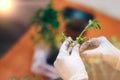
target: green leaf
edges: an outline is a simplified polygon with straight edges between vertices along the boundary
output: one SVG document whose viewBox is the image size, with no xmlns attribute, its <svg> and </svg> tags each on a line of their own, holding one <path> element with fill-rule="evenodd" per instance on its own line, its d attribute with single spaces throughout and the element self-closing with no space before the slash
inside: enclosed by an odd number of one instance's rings
<svg viewBox="0 0 120 80">
<path fill-rule="evenodd" d="M 98 20 L 94 19 L 92 22 L 94 23 L 98 23 Z"/>
<path fill-rule="evenodd" d="M 85 31 L 92 28 L 99 29 L 101 29 L 100 25 L 99 25 L 97 20 L 93 19 L 95 20 L 89 20 L 89 22 L 87 26 Z"/>
<path fill-rule="evenodd" d="M 98 24 L 97 23 L 98 29 L 101 29 L 100 25 Z"/>
<path fill-rule="evenodd" d="M 87 29 L 86 27 L 87 30 L 92 28 L 96 28 L 92 23 L 91 25 L 88 25 Z"/>
</svg>

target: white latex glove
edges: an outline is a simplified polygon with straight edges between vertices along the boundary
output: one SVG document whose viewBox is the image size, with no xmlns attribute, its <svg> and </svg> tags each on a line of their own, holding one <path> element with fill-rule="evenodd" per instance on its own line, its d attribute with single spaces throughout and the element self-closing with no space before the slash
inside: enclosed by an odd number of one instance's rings
<svg viewBox="0 0 120 80">
<path fill-rule="evenodd" d="M 60 49 L 59 53 L 55 62 L 54 65 L 58 73 L 62 79 L 67 80 L 88 80 L 88 76 L 86 71 L 85 68 L 84 64 L 83 64 L 82 60 L 79 55 L 79 51 L 80 45 L 78 44 L 73 47 L 74 48 L 70 47 L 70 44 L 71 38 L 68 38 L 62 45 Z"/>
<path fill-rule="evenodd" d="M 88 58 L 89 57 L 98 57 L 102 59 L 104 61 L 110 65 L 114 68 L 118 70 L 120 70 L 120 51 L 115 47 L 104 37 L 99 37 L 97 38 L 93 38 L 87 41 L 81 45 L 80 51 L 82 54 L 83 55 Z"/>
<path fill-rule="evenodd" d="M 37 74 L 43 75 L 49 78 L 49 79 L 53 79 L 51 80 L 58 78 L 59 77 L 55 70 L 53 66 L 47 64 L 46 61 L 48 55 L 49 49 L 48 47 L 43 47 L 45 48 L 39 47 L 42 45 L 37 45 L 36 47 L 35 45 L 34 51 L 35 49 L 34 53 L 32 67 L 31 68 L 32 72 L 36 73 Z"/>
</svg>

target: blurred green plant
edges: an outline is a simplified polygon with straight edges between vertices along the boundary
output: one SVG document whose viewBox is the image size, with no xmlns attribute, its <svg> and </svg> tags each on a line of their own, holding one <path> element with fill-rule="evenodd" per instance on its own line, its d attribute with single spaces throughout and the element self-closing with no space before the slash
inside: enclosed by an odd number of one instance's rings
<svg viewBox="0 0 120 80">
<path fill-rule="evenodd" d="M 30 21 L 31 26 L 33 24 L 39 24 L 40 26 L 40 28 L 38 32 L 36 33 L 41 36 L 42 36 L 43 39 L 47 42 L 54 46 L 56 46 L 56 44 L 55 39 L 58 33 L 59 24 L 58 17 L 59 11 L 53 9 L 52 3 L 50 3 L 46 8 L 42 8 L 38 9 L 32 18 L 31 23 Z M 33 39 L 33 36 L 32 37 Z"/>
</svg>

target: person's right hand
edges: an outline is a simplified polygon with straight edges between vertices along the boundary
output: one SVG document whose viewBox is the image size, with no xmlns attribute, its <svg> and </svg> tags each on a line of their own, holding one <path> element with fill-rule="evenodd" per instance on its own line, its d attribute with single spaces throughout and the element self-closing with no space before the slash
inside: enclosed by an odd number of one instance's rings
<svg viewBox="0 0 120 80">
<path fill-rule="evenodd" d="M 58 73 L 63 80 L 88 80 L 88 76 L 84 65 L 82 60 L 79 54 L 80 45 L 78 44 L 77 44 L 74 46 L 70 46 L 70 43 L 72 39 L 70 37 L 68 38 L 64 41 L 64 42 L 61 47 L 58 55 L 54 63 L 55 68 Z"/>
<path fill-rule="evenodd" d="M 114 68 L 118 70 L 120 70 L 120 51 L 115 47 L 104 37 L 100 37 L 96 38 L 93 38 L 87 41 L 82 44 L 80 49 L 81 55 L 82 55 L 88 58 L 90 57 L 94 57 L 92 58 L 97 57 L 98 57 L 102 59 L 104 61 L 110 65 Z"/>
</svg>

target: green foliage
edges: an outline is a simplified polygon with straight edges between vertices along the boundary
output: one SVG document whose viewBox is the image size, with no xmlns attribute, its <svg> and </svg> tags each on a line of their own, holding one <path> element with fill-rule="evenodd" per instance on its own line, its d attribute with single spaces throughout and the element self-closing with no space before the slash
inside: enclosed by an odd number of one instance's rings
<svg viewBox="0 0 120 80">
<path fill-rule="evenodd" d="M 32 24 L 37 23 L 41 25 L 42 25 L 43 29 L 46 29 L 44 28 L 48 26 L 46 25 L 50 25 L 54 28 L 58 28 L 59 27 L 59 23 L 57 17 L 58 19 L 58 14 L 59 12 L 53 9 L 52 4 L 51 2 L 47 7 L 47 8 L 42 9 L 44 8 L 42 8 L 38 9 L 32 18 L 31 23 Z"/>
<path fill-rule="evenodd" d="M 100 25 L 99 25 L 97 20 L 95 19 L 93 20 L 89 20 L 89 22 L 86 28 L 86 30 L 93 28 L 100 29 L 101 29 Z"/>
<path fill-rule="evenodd" d="M 97 20 L 95 19 L 93 20 L 89 20 L 88 24 L 80 34 L 76 39 L 75 41 L 78 43 L 80 43 L 80 44 L 84 42 L 85 40 L 86 42 L 86 37 L 84 36 L 83 35 L 84 32 L 90 29 L 99 29 L 100 31 L 101 28 Z M 62 34 L 62 42 L 67 38 L 63 32 Z"/>
<path fill-rule="evenodd" d="M 41 19 L 40 14 L 43 10 L 42 9 L 38 9 L 38 11 L 36 11 L 36 12 L 32 18 L 31 23 L 30 21 L 30 25 L 34 24 L 35 23 L 40 23 L 41 22 L 40 17 Z"/>
<path fill-rule="evenodd" d="M 97 20 L 95 19 L 93 20 L 89 20 L 88 24 L 81 33 L 76 39 L 77 42 L 80 43 L 84 43 L 82 42 L 86 41 L 86 39 L 83 35 L 84 32 L 90 29 L 99 29 L 100 31 L 101 28 Z"/>
<path fill-rule="evenodd" d="M 39 24 L 40 25 L 40 29 L 37 33 L 42 36 L 42 37 L 45 41 L 50 43 L 53 42 L 52 45 L 53 45 L 54 42 L 54 46 L 55 44 L 55 38 L 57 34 L 57 30 L 56 33 L 53 34 L 53 31 L 54 33 L 57 28 L 58 30 L 59 24 L 58 17 L 59 11 L 54 10 L 52 6 L 52 3 L 51 3 L 47 6 L 48 7 L 43 9 L 42 7 L 42 9 L 40 8 L 35 14 L 32 18 L 31 22 L 29 23 L 32 24 Z"/>
</svg>

